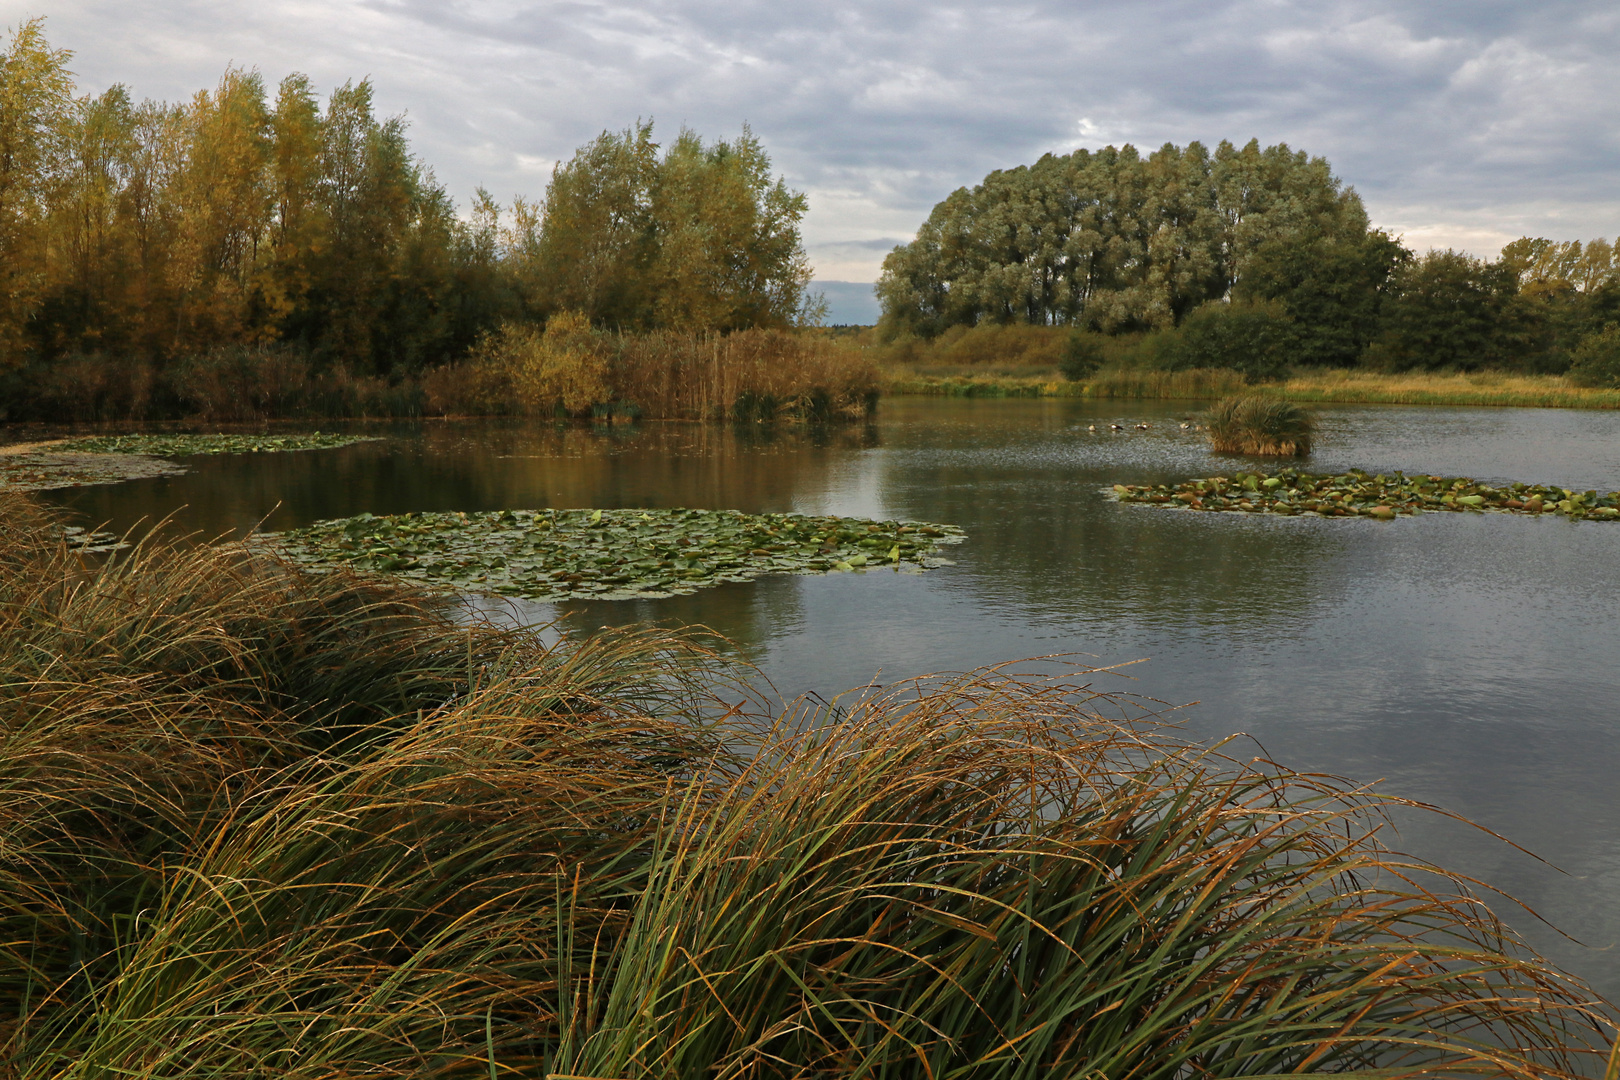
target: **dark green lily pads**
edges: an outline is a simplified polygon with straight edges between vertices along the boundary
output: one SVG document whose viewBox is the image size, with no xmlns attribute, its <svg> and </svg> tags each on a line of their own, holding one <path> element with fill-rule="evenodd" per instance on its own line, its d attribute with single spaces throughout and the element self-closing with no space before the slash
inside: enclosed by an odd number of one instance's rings
<svg viewBox="0 0 1620 1080">
<path fill-rule="evenodd" d="M 340 567 L 391 574 L 462 590 L 549 601 L 670 597 L 724 582 L 741 582 L 772 573 L 813 574 L 884 567 L 913 573 L 946 562 L 935 554 L 937 547 L 962 541 L 964 533 L 954 526 L 869 519 L 706 510 L 575 510 L 417 513 L 337 519 L 261 538 L 291 560 L 318 570 Z"/>
<path fill-rule="evenodd" d="M 1497 487 L 1468 478 L 1395 473 L 1371 475 L 1359 470 L 1337 475 L 1314 474 L 1284 469 L 1274 474 L 1241 471 L 1232 475 L 1190 480 L 1177 485 L 1114 485 L 1112 493 L 1120 502 L 1147 503 L 1196 510 L 1351 517 L 1358 516 L 1386 519 L 1428 511 L 1558 514 L 1575 520 L 1620 521 L 1620 492 L 1577 491 L 1554 486 L 1518 483 Z"/>
<path fill-rule="evenodd" d="M 58 444 L 51 448 L 57 451 L 108 454 L 137 454 L 163 457 L 260 452 L 282 452 L 332 448 L 376 440 L 377 436 L 321 433 L 317 432 L 278 435 L 260 434 L 135 434 L 87 437 Z"/>
</svg>

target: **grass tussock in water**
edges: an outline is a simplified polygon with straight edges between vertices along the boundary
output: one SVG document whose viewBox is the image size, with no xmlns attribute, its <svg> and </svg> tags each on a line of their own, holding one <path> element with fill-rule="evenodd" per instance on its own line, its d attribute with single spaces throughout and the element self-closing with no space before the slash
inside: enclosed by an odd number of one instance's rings
<svg viewBox="0 0 1620 1080">
<path fill-rule="evenodd" d="M 1301 1071 L 1563 1077 L 1600 1067 L 1608 1031 L 1590 992 L 1523 951 L 1459 883 L 1384 849 L 1376 832 L 1383 803 L 1331 780 L 1248 765 L 1178 741 L 1132 704 L 1062 681 L 993 671 L 907 683 L 877 695 L 764 712 L 695 637 L 641 634 L 544 647 L 526 633 L 459 624 L 435 595 L 340 574 L 310 576 L 235 546 L 140 546 L 93 567 L 61 546 L 59 525 L 13 496 L 0 542 L 0 845 L 0 1074 L 21 1078 L 106 1076 L 1081 1077 L 1254 1077 Z"/>
<path fill-rule="evenodd" d="M 1246 395 L 1223 399 L 1209 410 L 1205 423 L 1213 451 L 1263 456 L 1303 456 L 1310 452 L 1316 428 L 1314 415 L 1294 403 L 1274 398 Z"/>
</svg>

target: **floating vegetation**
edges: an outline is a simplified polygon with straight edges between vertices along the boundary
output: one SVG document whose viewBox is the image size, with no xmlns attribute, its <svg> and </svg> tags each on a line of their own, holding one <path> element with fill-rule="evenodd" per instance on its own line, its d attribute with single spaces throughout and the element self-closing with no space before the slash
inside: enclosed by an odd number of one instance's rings
<svg viewBox="0 0 1620 1080">
<path fill-rule="evenodd" d="M 324 433 L 318 432 L 276 435 L 264 434 L 132 434 L 113 436 L 97 436 L 57 443 L 56 450 L 101 454 L 134 454 L 168 457 L 259 452 L 284 452 L 334 448 L 361 442 L 376 441 L 378 436 Z"/>
<path fill-rule="evenodd" d="M 1242 470 L 1233 475 L 1190 480 L 1177 485 L 1114 485 L 1112 491 L 1119 501 L 1156 504 L 1199 510 L 1344 517 L 1359 516 L 1386 519 L 1428 511 L 1478 512 L 1491 511 L 1530 514 L 1560 514 L 1573 519 L 1620 520 L 1620 492 L 1577 491 L 1553 486 L 1515 483 L 1499 488 L 1464 477 L 1407 476 L 1400 472 L 1372 475 L 1359 470 L 1337 475 L 1314 474 L 1284 469 L 1274 474 Z"/>
<path fill-rule="evenodd" d="M 15 453 L 0 453 L 0 491 L 40 491 L 120 482 L 184 474 L 187 470 L 180 465 L 152 456 L 130 453 L 119 454 L 61 453 L 53 445 L 48 449 L 41 448 Z"/>
<path fill-rule="evenodd" d="M 777 573 L 808 574 L 886 567 L 913 573 L 946 562 L 933 553 L 939 545 L 961 542 L 963 533 L 957 526 L 838 517 L 706 510 L 575 510 L 413 513 L 388 516 L 364 514 L 263 537 L 295 562 L 320 570 L 346 566 L 362 571 L 380 572 L 464 590 L 541 600 L 659 598 L 693 593 L 701 587 Z"/>
<path fill-rule="evenodd" d="M 106 553 L 130 547 L 131 543 L 119 534 L 104 530 L 94 530 L 76 526 L 63 526 L 61 530 L 63 542 L 69 550 L 81 553 Z"/>
</svg>

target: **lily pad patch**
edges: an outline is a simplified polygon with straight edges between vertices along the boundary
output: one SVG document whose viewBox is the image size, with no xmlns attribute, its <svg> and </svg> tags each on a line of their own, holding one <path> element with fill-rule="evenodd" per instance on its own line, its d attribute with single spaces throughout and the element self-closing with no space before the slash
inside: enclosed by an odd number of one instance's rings
<svg viewBox="0 0 1620 1080">
<path fill-rule="evenodd" d="M 956 526 L 842 517 L 699 510 L 574 509 L 415 513 L 381 516 L 365 514 L 262 537 L 289 559 L 317 570 L 341 567 L 388 574 L 462 590 L 547 601 L 648 598 L 690 594 L 703 586 L 750 580 L 769 573 L 814 574 L 885 567 L 914 573 L 946 562 L 936 550 L 965 538 Z"/>
<path fill-rule="evenodd" d="M 1191 480 L 1175 485 L 1114 485 L 1111 494 L 1121 502 L 1156 504 L 1196 510 L 1387 519 L 1429 511 L 1555 514 L 1574 519 L 1609 521 L 1620 519 L 1620 492 L 1578 491 L 1554 486 L 1517 483 L 1497 487 L 1468 478 L 1396 473 L 1371 475 L 1357 469 L 1337 476 L 1284 470 L 1276 473 L 1248 472 Z"/>
<path fill-rule="evenodd" d="M 57 451 L 105 454 L 137 454 L 164 457 L 262 452 L 283 452 L 333 448 L 369 441 L 376 441 L 377 436 L 323 433 L 317 432 L 275 435 L 265 434 L 134 434 L 90 437 L 63 442 L 54 447 Z"/>
</svg>

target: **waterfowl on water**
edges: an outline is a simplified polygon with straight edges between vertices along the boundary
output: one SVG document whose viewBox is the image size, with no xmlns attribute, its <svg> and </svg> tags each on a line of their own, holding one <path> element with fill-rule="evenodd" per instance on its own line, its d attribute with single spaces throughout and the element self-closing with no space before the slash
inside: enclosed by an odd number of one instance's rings
<svg viewBox="0 0 1620 1080">
<path fill-rule="evenodd" d="M 1184 430 L 1189 429 L 1190 424 L 1186 422 L 1181 422 L 1180 427 Z"/>
<path fill-rule="evenodd" d="M 1139 430 L 1150 430 L 1150 425 L 1146 423 L 1140 423 L 1135 427 Z"/>
<path fill-rule="evenodd" d="M 1116 423 L 1110 425 L 1111 430 L 1118 431 L 1124 430 L 1123 425 Z"/>
<path fill-rule="evenodd" d="M 1094 432 L 1097 430 L 1095 424 L 1091 424 L 1088 429 L 1090 432 Z"/>
</svg>

